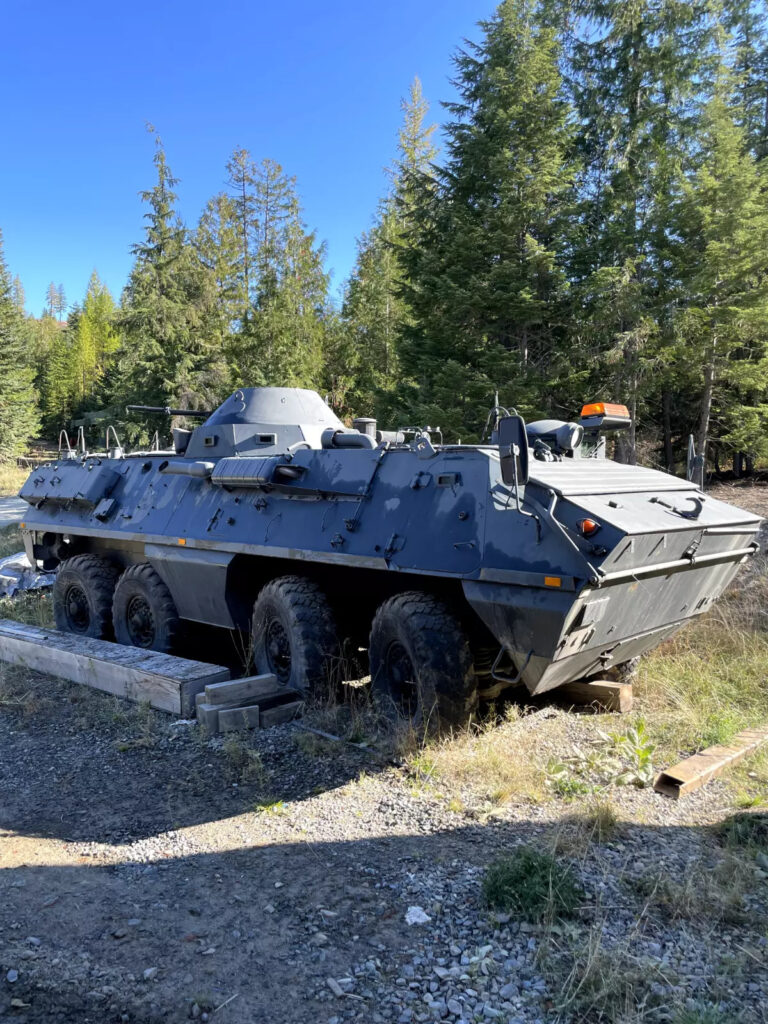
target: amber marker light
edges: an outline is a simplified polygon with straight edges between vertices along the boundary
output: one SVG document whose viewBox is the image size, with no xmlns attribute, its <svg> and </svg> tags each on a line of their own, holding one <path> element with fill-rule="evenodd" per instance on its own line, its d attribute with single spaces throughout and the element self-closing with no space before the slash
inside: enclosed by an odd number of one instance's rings
<svg viewBox="0 0 768 1024">
<path fill-rule="evenodd" d="M 581 519 L 577 524 L 582 534 L 586 537 L 588 537 L 596 533 L 600 529 L 600 524 L 594 520 L 589 518 Z"/>
<path fill-rule="evenodd" d="M 614 416 L 629 417 L 629 413 L 628 408 L 624 405 L 609 403 L 598 402 L 584 405 L 581 412 L 581 417 L 598 416 Z"/>
<path fill-rule="evenodd" d="M 562 582 L 560 577 L 549 576 L 545 576 L 544 580 L 545 586 L 552 587 L 561 587 Z"/>
<path fill-rule="evenodd" d="M 178 544 L 182 546 L 186 545 L 187 542 L 185 538 L 178 538 Z"/>
</svg>

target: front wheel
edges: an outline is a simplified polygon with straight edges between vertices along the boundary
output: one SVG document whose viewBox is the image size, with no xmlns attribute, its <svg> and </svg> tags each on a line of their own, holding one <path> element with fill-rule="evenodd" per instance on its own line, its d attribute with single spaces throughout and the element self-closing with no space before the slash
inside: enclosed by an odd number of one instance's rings
<svg viewBox="0 0 768 1024">
<path fill-rule="evenodd" d="M 115 635 L 118 643 L 165 653 L 171 652 L 180 624 L 178 613 L 168 588 L 148 562 L 131 566 L 122 574 L 115 590 L 112 613 Z"/>
<path fill-rule="evenodd" d="M 390 598 L 379 607 L 372 624 L 369 649 L 373 695 L 381 710 L 391 719 L 407 719 L 421 732 L 435 732 L 440 728 L 460 727 L 466 724 L 477 707 L 477 687 L 469 641 L 459 620 L 443 602 L 428 593 L 406 592 Z"/>
</svg>

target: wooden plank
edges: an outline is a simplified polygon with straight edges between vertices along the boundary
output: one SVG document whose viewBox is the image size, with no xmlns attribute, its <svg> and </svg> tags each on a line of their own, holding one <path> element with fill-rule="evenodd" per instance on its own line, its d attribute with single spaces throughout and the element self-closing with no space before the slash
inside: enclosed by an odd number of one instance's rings
<svg viewBox="0 0 768 1024">
<path fill-rule="evenodd" d="M 292 701 L 260 712 L 260 722 L 261 728 L 267 728 L 290 721 L 300 713 L 304 705 L 303 701 Z"/>
<path fill-rule="evenodd" d="M 260 709 L 258 705 L 247 705 L 243 707 L 220 709 L 218 715 L 218 727 L 220 733 L 259 728 L 260 724 Z"/>
<path fill-rule="evenodd" d="M 208 704 L 203 702 L 197 704 L 196 711 L 196 716 L 202 730 L 209 735 L 216 735 L 219 731 L 219 720 L 220 706 Z"/>
<path fill-rule="evenodd" d="M 633 701 L 632 685 L 606 680 L 597 680 L 586 682 L 574 682 L 558 687 L 552 694 L 578 705 L 593 705 L 608 711 L 627 713 L 631 710 Z"/>
<path fill-rule="evenodd" d="M 210 704 L 227 705 L 233 705 L 247 700 L 252 701 L 259 698 L 275 696 L 285 692 L 285 688 L 278 687 L 276 675 L 265 674 L 226 681 L 207 685 L 205 689 L 205 701 Z"/>
<path fill-rule="evenodd" d="M 673 767 L 659 773 L 654 782 L 654 790 L 676 799 L 699 788 L 726 768 L 740 760 L 768 741 L 768 726 L 758 729 L 748 729 L 736 735 L 729 745 L 717 745 L 707 748 L 703 751 L 684 760 Z"/>
<path fill-rule="evenodd" d="M 192 716 L 195 704 L 195 694 L 205 689 L 207 684 L 229 679 L 229 670 L 223 667 L 58 631 L 28 625 L 9 620 L 0 620 L 0 660 L 92 687 L 135 702 L 148 702 L 155 708 L 186 717 Z"/>
</svg>

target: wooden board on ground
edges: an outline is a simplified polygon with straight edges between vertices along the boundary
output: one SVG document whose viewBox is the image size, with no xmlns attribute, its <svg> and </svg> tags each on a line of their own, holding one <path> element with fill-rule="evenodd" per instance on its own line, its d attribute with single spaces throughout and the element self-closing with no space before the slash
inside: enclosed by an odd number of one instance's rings
<svg viewBox="0 0 768 1024">
<path fill-rule="evenodd" d="M 632 684 L 603 680 L 596 680 L 587 682 L 575 682 L 564 685 L 551 692 L 553 696 L 561 697 L 565 700 L 577 705 L 595 706 L 608 711 L 627 713 L 631 710 L 633 701 Z"/>
<path fill-rule="evenodd" d="M 50 629 L 45 629 L 9 620 L 0 620 L 0 660 L 82 684 L 137 702 L 148 702 L 152 707 L 189 718 L 195 711 L 195 696 L 209 684 L 229 679 L 230 673 L 227 668 Z"/>
<path fill-rule="evenodd" d="M 253 703 L 257 698 L 271 697 L 280 691 L 276 676 L 270 674 L 256 675 L 207 685 L 205 689 L 205 702 L 209 704 L 229 706 L 247 700 Z"/>
<path fill-rule="evenodd" d="M 292 702 L 279 705 L 275 707 L 261 711 L 260 716 L 260 724 L 261 728 L 266 728 L 293 720 L 301 711 L 304 705 L 302 701 L 292 701 Z"/>
<path fill-rule="evenodd" d="M 654 790 L 674 798 L 678 798 L 702 786 L 729 766 L 735 763 L 764 743 L 768 742 L 768 726 L 758 729 L 748 729 L 736 735 L 729 745 L 716 745 L 686 759 L 673 767 L 659 773 L 654 782 Z"/>
<path fill-rule="evenodd" d="M 239 708 L 221 709 L 218 714 L 218 729 L 220 733 L 256 728 L 260 728 L 260 709 L 258 705 L 248 705 Z"/>
</svg>

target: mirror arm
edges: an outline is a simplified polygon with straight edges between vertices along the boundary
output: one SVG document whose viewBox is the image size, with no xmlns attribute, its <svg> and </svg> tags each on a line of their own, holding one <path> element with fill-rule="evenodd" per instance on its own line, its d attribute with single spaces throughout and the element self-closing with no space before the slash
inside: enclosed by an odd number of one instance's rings
<svg viewBox="0 0 768 1024">
<path fill-rule="evenodd" d="M 518 464 L 517 460 L 520 453 L 519 445 L 513 443 L 511 450 L 513 466 L 514 484 L 514 491 L 516 507 L 517 512 L 524 516 L 532 518 L 535 520 L 537 528 L 537 539 L 541 541 L 541 525 L 539 517 L 534 513 L 528 512 L 523 509 L 520 502 L 518 476 Z"/>
</svg>

